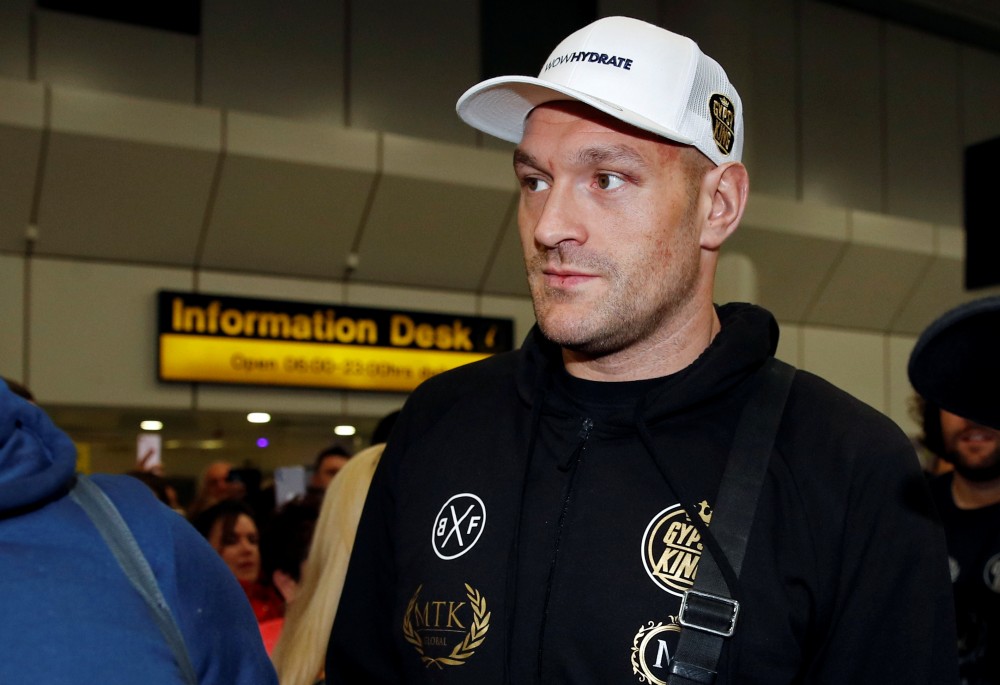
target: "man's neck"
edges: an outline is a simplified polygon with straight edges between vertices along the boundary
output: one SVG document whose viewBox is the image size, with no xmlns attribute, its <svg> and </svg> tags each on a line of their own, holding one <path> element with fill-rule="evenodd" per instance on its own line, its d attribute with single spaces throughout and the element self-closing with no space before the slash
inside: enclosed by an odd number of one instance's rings
<svg viewBox="0 0 1000 685">
<path fill-rule="evenodd" d="M 707 349 L 721 329 L 721 324 L 713 305 L 709 303 L 707 307 L 686 321 L 685 325 L 669 334 L 642 341 L 618 352 L 598 357 L 592 357 L 563 349 L 563 358 L 566 370 L 571 375 L 583 379 L 610 382 L 632 381 L 663 377 L 678 372 L 691 364 Z"/>
<path fill-rule="evenodd" d="M 1000 503 L 1000 479 L 983 482 L 970 481 L 954 471 L 952 486 L 952 495 L 955 505 L 960 509 L 978 509 Z"/>
</svg>

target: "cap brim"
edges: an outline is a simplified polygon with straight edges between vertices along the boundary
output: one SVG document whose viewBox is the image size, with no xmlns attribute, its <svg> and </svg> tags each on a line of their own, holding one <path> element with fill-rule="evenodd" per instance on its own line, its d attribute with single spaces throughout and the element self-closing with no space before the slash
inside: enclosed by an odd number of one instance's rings
<svg viewBox="0 0 1000 685">
<path fill-rule="evenodd" d="M 908 368 L 910 381 L 916 391 L 928 401 L 952 413 L 980 424 L 1000 429 L 1000 354 L 997 347 L 997 334 L 1000 329 L 1000 296 L 976 300 L 952 309 L 933 322 L 920 336 L 910 357 Z"/>
<path fill-rule="evenodd" d="M 606 101 L 558 84 L 534 77 L 524 76 L 501 76 L 484 81 L 466 91 L 457 101 L 456 110 L 460 118 L 471 126 L 485 133 L 510 142 L 519 143 L 523 137 L 525 120 L 534 108 L 547 102 L 563 100 L 574 100 L 582 102 L 617 119 L 636 127 L 682 144 L 693 145 L 695 141 L 674 131 L 661 126 L 641 115 Z"/>
</svg>

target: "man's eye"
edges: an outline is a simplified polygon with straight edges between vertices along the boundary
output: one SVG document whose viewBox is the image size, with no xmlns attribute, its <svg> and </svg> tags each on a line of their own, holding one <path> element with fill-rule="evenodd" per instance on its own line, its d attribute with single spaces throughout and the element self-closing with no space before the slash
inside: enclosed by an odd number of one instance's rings
<svg viewBox="0 0 1000 685">
<path fill-rule="evenodd" d="M 598 187 L 603 190 L 612 190 L 621 187 L 626 181 L 622 178 L 614 174 L 606 173 L 601 173 L 597 175 L 596 179 Z"/>
<path fill-rule="evenodd" d="M 524 186 L 531 192 L 538 192 L 549 189 L 549 185 L 548 182 L 540 178 L 534 177 L 526 177 L 523 182 Z"/>
</svg>

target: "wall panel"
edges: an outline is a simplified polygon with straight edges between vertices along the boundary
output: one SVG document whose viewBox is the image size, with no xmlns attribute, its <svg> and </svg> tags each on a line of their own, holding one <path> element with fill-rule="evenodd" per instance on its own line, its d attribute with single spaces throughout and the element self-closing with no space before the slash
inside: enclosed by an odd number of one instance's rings
<svg viewBox="0 0 1000 685">
<path fill-rule="evenodd" d="M 883 335 L 845 330 L 811 327 L 803 330 L 801 367 L 822 377 L 882 412 L 886 412 L 885 365 Z"/>
<path fill-rule="evenodd" d="M 86 406 L 144 406 L 177 407 L 190 406 L 190 389 L 186 386 L 161 385 L 156 379 L 156 291 L 161 288 L 185 289 L 190 287 L 190 274 L 178 269 L 163 269 L 43 259 L 35 259 L 32 265 L 31 284 L 30 376 L 33 390 L 49 404 L 76 404 Z"/>
<path fill-rule="evenodd" d="M 958 87 L 959 81 L 958 48 L 953 43 L 911 30 L 890 26 L 886 30 L 886 79 L 885 138 L 887 178 L 886 211 L 893 215 L 920 218 L 931 222 L 953 224 L 961 222 L 962 210 L 961 206 L 962 168 Z"/>
<path fill-rule="evenodd" d="M 0 375 L 30 383 L 30 379 L 26 379 L 23 364 L 24 347 L 23 342 L 24 331 L 23 324 L 24 313 L 23 302 L 24 298 L 23 283 L 24 258 L 0 254 Z"/>
<path fill-rule="evenodd" d="M 886 336 L 886 350 L 888 370 L 888 388 L 887 413 L 904 431 L 911 435 L 916 435 L 920 427 L 910 414 L 910 407 L 914 392 L 908 378 L 907 369 L 909 358 L 917 338 L 910 336 Z"/>
<path fill-rule="evenodd" d="M 30 43 L 29 18 L 33 0 L 6 0 L 0 4 L 0 76 L 24 79 L 30 78 Z"/>
<path fill-rule="evenodd" d="M 802 131 L 803 178 L 802 199 L 872 211 L 882 211 L 883 167 L 881 117 L 881 93 L 880 25 L 876 19 L 818 2 L 804 2 L 802 6 L 802 28 L 801 41 L 803 78 L 801 84 L 802 111 L 800 124 Z"/>
<path fill-rule="evenodd" d="M 736 83 L 744 100 L 746 135 L 744 162 L 749 170 L 752 192 L 760 192 L 776 197 L 795 199 L 799 198 L 799 129 L 801 125 L 797 99 L 798 61 L 796 3 L 791 0 L 758 0 L 750 4 L 753 8 L 748 24 L 751 43 L 748 57 L 750 61 L 749 80 L 746 84 Z"/>
<path fill-rule="evenodd" d="M 453 109 L 460 94 L 479 81 L 479 35 L 477 3 L 460 0 L 443 0 L 435 3 L 396 3 L 389 12 L 383 3 L 353 3 L 350 29 L 351 55 L 349 124 L 353 126 L 470 144 L 476 140 L 475 131 L 461 122 Z"/>
<path fill-rule="evenodd" d="M 195 103 L 196 89 L 196 38 L 188 35 L 58 12 L 38 10 L 38 40 L 37 77 L 41 80 L 61 85 L 122 93 L 144 97 L 173 100 L 185 103 Z"/>
<path fill-rule="evenodd" d="M 201 92 L 204 104 L 339 125 L 345 124 L 345 63 L 347 51 L 344 1 L 340 0 L 297 0 L 281 3 L 265 0 L 206 0 L 203 4 L 203 76 Z"/>
</svg>

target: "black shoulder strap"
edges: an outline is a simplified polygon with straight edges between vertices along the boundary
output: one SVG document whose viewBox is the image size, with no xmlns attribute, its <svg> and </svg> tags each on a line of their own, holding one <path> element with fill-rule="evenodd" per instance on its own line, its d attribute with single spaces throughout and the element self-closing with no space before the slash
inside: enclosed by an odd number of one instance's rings
<svg viewBox="0 0 1000 685">
<path fill-rule="evenodd" d="M 760 370 L 758 384 L 740 417 L 730 455 L 723 475 L 712 518 L 710 529 L 734 573 L 739 576 L 750 531 L 777 431 L 795 372 L 792 366 L 771 358 Z M 740 608 L 739 602 L 732 597 L 719 564 L 706 549 L 700 560 L 694 586 L 684 594 L 679 618 L 682 628 L 676 653 L 670 667 L 669 685 L 706 685 L 714 683 L 719 656 L 725 639 L 733 635 Z"/>
<path fill-rule="evenodd" d="M 69 495 L 89 516 L 130 581 L 149 607 L 158 626 L 171 649 L 185 682 L 191 685 L 198 685 L 198 679 L 190 658 L 181 632 L 150 567 L 138 544 L 120 513 L 107 495 L 91 480 L 80 473 Z"/>
</svg>

